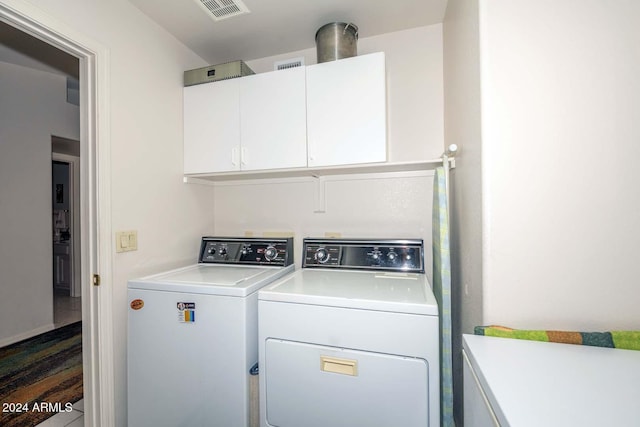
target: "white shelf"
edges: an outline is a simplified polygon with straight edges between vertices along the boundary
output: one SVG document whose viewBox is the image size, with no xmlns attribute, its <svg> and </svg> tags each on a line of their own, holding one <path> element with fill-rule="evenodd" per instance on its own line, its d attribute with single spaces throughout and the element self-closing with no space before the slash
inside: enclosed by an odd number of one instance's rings
<svg viewBox="0 0 640 427">
<path fill-rule="evenodd" d="M 278 169 L 272 170 L 244 171 L 224 172 L 208 174 L 189 174 L 184 176 L 184 183 L 211 184 L 218 182 L 248 180 L 284 178 L 317 177 L 337 175 L 381 173 L 415 171 L 426 170 L 432 170 L 443 164 L 443 159 L 439 158 L 438 159 L 410 162 L 382 163 L 376 163 L 338 166 L 311 168 Z M 449 157 L 451 167 L 455 166 L 454 159 Z"/>
</svg>

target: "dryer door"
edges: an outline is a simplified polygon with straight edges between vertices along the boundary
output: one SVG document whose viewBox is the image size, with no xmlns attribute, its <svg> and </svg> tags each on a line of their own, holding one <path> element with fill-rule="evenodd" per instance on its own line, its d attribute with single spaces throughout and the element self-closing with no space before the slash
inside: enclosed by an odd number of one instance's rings
<svg viewBox="0 0 640 427">
<path fill-rule="evenodd" d="M 267 425 L 281 427 L 350 427 L 357 426 L 380 427 L 428 427 L 428 363 L 424 359 L 346 349 L 273 339 L 267 339 L 265 351 L 266 411 Z"/>
</svg>

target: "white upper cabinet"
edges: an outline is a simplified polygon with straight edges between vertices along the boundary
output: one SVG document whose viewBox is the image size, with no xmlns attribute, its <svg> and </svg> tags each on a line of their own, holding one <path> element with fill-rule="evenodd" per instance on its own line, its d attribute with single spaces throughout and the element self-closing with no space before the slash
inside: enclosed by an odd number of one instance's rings
<svg viewBox="0 0 640 427">
<path fill-rule="evenodd" d="M 241 170 L 259 170 L 303 167 L 307 167 L 306 129 L 305 67 L 298 67 L 290 69 L 253 75 L 240 79 L 240 108 Z"/>
<path fill-rule="evenodd" d="M 307 93 L 307 126 L 308 166 L 313 167 L 381 162 L 387 161 L 386 130 L 386 98 L 385 55 L 381 52 L 308 66 L 306 71 Z"/>
<path fill-rule="evenodd" d="M 376 53 L 305 67 L 301 67 L 186 87 L 184 89 L 184 173 L 205 175 L 239 171 L 262 171 L 385 162 L 387 157 L 385 53 Z"/>
<path fill-rule="evenodd" d="M 239 108 L 239 79 L 232 79 L 213 83 L 184 87 L 184 174 L 204 173 L 239 170 L 240 123 Z"/>
<path fill-rule="evenodd" d="M 202 174 L 248 170 L 277 169 L 303 167 L 307 166 L 306 143 L 306 117 L 305 68 L 300 68 L 266 73 L 192 86 L 184 87 L 184 174 Z"/>
</svg>

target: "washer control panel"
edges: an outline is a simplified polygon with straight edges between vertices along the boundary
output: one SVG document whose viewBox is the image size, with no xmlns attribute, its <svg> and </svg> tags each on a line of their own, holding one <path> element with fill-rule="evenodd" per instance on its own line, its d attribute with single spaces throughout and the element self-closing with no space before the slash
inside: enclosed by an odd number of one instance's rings
<svg viewBox="0 0 640 427">
<path fill-rule="evenodd" d="M 360 239 L 343 240 L 331 239 L 316 239 L 308 238 L 303 240 L 303 268 L 333 268 L 381 270 L 424 273 L 424 265 L 423 256 L 424 248 L 422 239 L 388 239 L 382 240 Z"/>
<path fill-rule="evenodd" d="M 293 238 L 274 238 L 270 239 L 256 238 L 229 238 L 203 237 L 200 250 L 199 263 L 251 264 L 256 265 L 265 265 L 286 266 L 293 263 Z"/>
</svg>

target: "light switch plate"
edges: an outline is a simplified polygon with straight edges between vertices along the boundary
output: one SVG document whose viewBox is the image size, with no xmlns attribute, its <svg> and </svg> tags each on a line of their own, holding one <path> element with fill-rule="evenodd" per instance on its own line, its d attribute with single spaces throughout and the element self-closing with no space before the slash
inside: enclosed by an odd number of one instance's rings
<svg viewBox="0 0 640 427">
<path fill-rule="evenodd" d="M 137 250 L 137 230 L 131 230 L 129 231 L 122 231 L 116 232 L 116 252 L 119 253 L 124 252 L 133 251 Z"/>
</svg>

